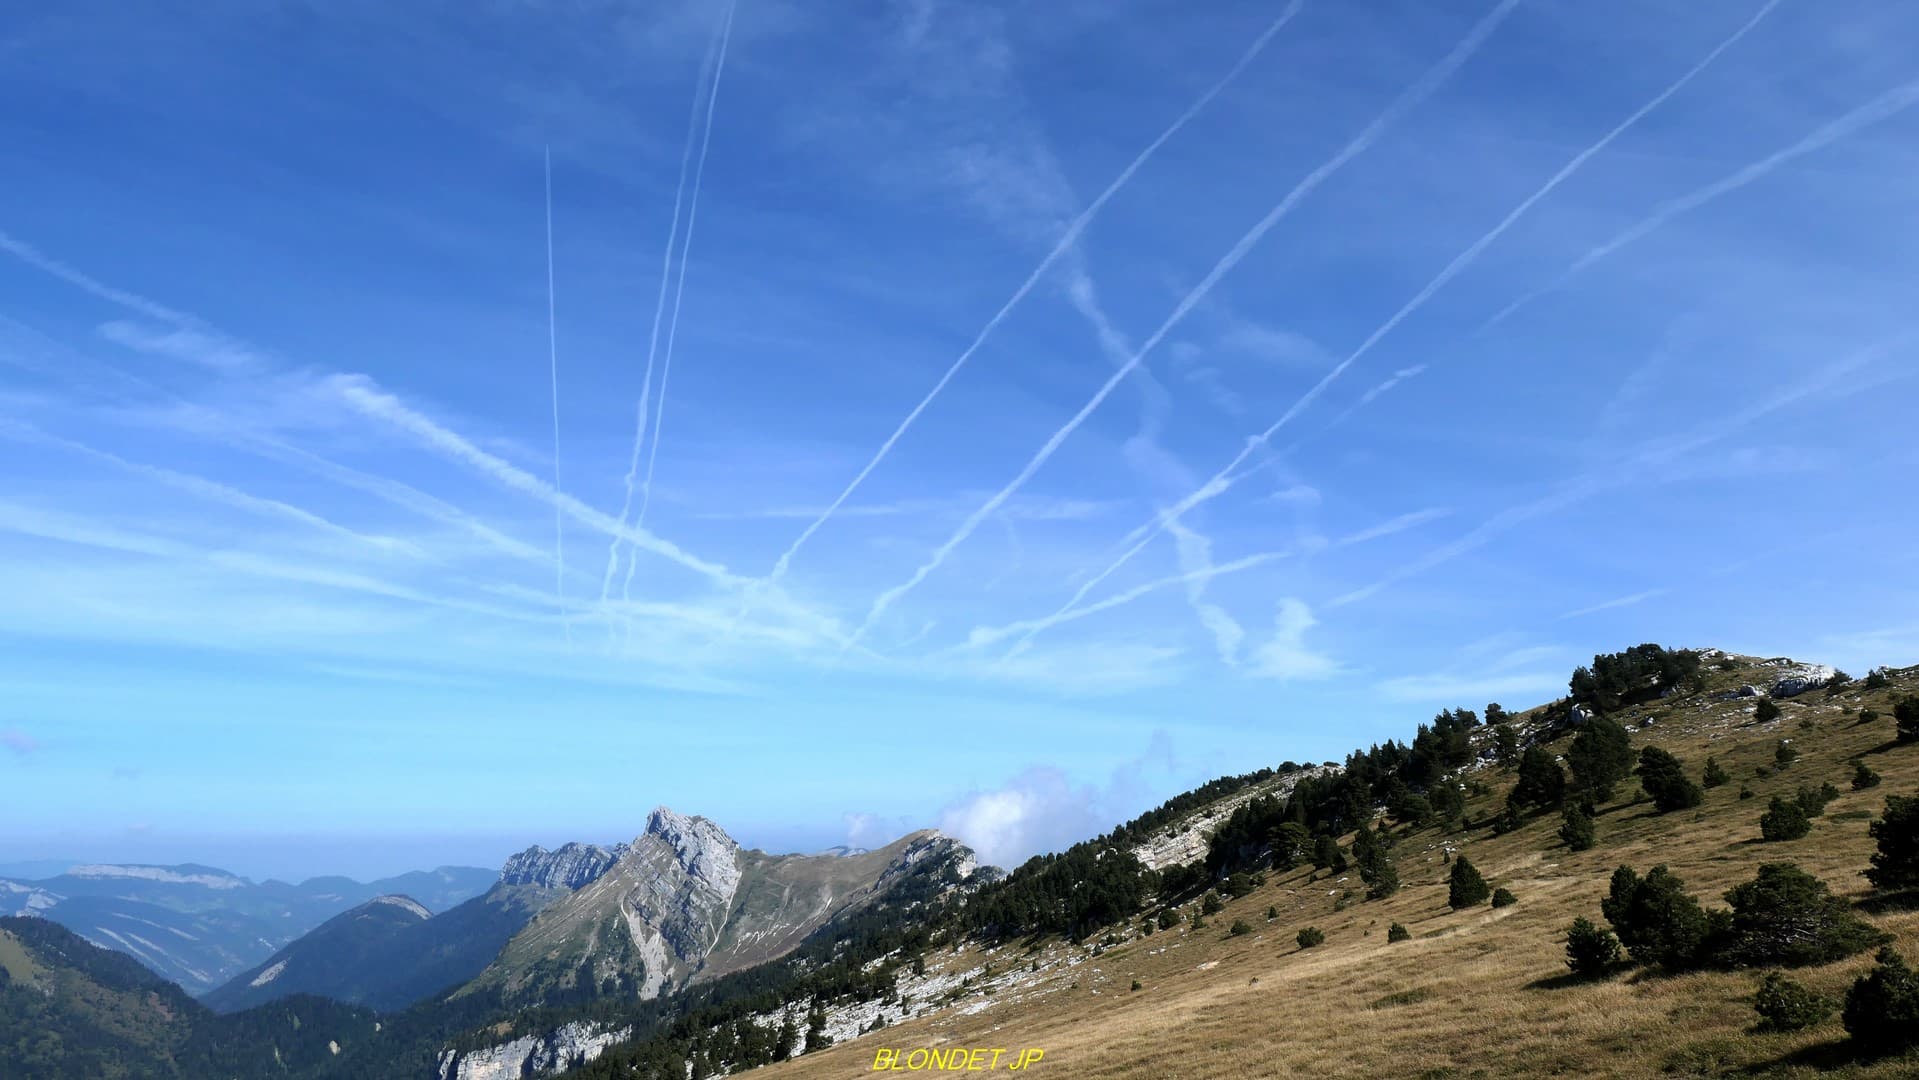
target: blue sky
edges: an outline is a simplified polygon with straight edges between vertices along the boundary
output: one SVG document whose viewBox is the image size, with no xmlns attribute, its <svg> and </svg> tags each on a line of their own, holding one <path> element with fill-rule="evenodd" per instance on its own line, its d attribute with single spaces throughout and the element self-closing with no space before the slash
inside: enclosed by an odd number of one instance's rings
<svg viewBox="0 0 1919 1080">
<path fill-rule="evenodd" d="M 210 862 L 264 876 L 490 861 L 528 843 L 629 837 L 656 802 L 716 818 L 748 842 L 803 849 L 939 824 L 1005 862 L 1085 836 L 1203 779 L 1400 736 L 1441 707 L 1548 700 L 1582 659 L 1645 640 L 1823 659 L 1856 671 L 1919 654 L 1911 486 L 1919 367 L 1912 176 L 1919 165 L 1919 12 L 1872 2 L 1528 3 L 800 2 L 203 4 L 163 14 L 86 0 L 15 19 L 0 36 L 0 568 L 0 856 Z"/>
</svg>

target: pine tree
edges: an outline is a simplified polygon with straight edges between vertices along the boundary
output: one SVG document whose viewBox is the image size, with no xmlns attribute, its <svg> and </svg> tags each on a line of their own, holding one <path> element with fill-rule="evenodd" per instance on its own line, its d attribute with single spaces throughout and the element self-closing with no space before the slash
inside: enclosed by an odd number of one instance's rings
<svg viewBox="0 0 1919 1080">
<path fill-rule="evenodd" d="M 1550 752 L 1536 745 L 1526 750 L 1519 761 L 1517 782 L 1509 797 L 1509 803 L 1521 811 L 1530 807 L 1551 808 L 1559 806 L 1564 798 L 1567 785 L 1564 773 Z"/>
<path fill-rule="evenodd" d="M 1775 767 L 1782 770 L 1790 766 L 1799 757 L 1799 751 L 1788 739 L 1782 739 L 1777 742 L 1774 755 L 1775 761 Z"/>
<path fill-rule="evenodd" d="M 1762 838 L 1769 843 L 1801 839 L 1810 832 L 1811 822 L 1802 806 L 1798 802 L 1775 795 L 1771 800 L 1768 809 L 1760 819 Z"/>
<path fill-rule="evenodd" d="M 1615 786 L 1630 773 L 1633 762 L 1629 735 L 1624 727 L 1604 716 L 1595 718 L 1583 727 L 1568 749 L 1566 756 L 1572 775 L 1572 791 L 1600 804 L 1612 798 Z"/>
<path fill-rule="evenodd" d="M 1398 922 L 1393 922 L 1389 928 L 1387 939 L 1390 944 L 1410 939 L 1411 935 L 1408 929 Z"/>
<path fill-rule="evenodd" d="M 1618 962 L 1620 950 L 1619 941 L 1612 932 L 1600 928 L 1583 916 L 1575 919 L 1568 930 L 1566 952 L 1568 965 L 1574 975 L 1581 978 L 1593 978 L 1604 975 Z"/>
<path fill-rule="evenodd" d="M 1592 848 L 1596 842 L 1596 832 L 1593 820 L 1578 803 L 1568 803 L 1562 814 L 1562 823 L 1558 835 L 1571 851 L 1583 851 Z"/>
<path fill-rule="evenodd" d="M 1500 766 L 1509 768 L 1517 764 L 1520 754 L 1518 737 L 1512 726 L 1502 720 L 1494 725 L 1493 730 L 1495 759 Z"/>
<path fill-rule="evenodd" d="M 1770 698 L 1761 698 L 1755 709 L 1754 717 L 1757 722 L 1769 722 L 1778 718 L 1782 712 L 1778 705 Z"/>
<path fill-rule="evenodd" d="M 1894 716 L 1897 727 L 1897 740 L 1901 743 L 1919 741 L 1919 696 L 1907 696 L 1894 705 Z"/>
<path fill-rule="evenodd" d="M 815 1005 L 808 1018 L 808 1026 L 805 1036 L 805 1046 L 804 1053 L 811 1053 L 832 1045 L 833 1039 L 825 1033 L 826 1016 L 822 1009 Z"/>
<path fill-rule="evenodd" d="M 1485 901 L 1490 894 L 1490 886 L 1463 853 L 1453 862 L 1449 882 L 1449 905 L 1455 910 L 1475 906 Z"/>
<path fill-rule="evenodd" d="M 1709 756 L 1706 761 L 1702 779 L 1704 788 L 1710 789 L 1729 783 L 1730 775 L 1719 764 L 1714 757 Z"/>
<path fill-rule="evenodd" d="M 1854 790 L 1864 790 L 1877 786 L 1881 781 L 1880 775 L 1869 767 L 1862 761 L 1856 763 L 1855 773 L 1850 784 Z"/>
<path fill-rule="evenodd" d="M 1677 758 L 1661 748 L 1650 746 L 1641 749 L 1638 771 L 1643 787 L 1660 814 L 1699 806 L 1704 800 L 1703 790 L 1686 776 L 1682 765 Z"/>
<path fill-rule="evenodd" d="M 1877 851 L 1871 858 L 1871 869 L 1866 871 L 1867 878 L 1876 888 L 1887 890 L 1919 888 L 1919 797 L 1888 796 L 1882 818 L 1869 826 L 1869 835 L 1877 842 Z"/>
<path fill-rule="evenodd" d="M 1356 831 L 1353 849 L 1353 860 L 1362 880 L 1367 886 L 1367 898 L 1380 899 L 1393 895 L 1400 887 L 1394 862 L 1378 835 L 1364 824 Z"/>
<path fill-rule="evenodd" d="M 1330 870 L 1337 873 L 1347 869 L 1347 860 L 1335 837 L 1322 833 L 1315 839 L 1313 861 L 1316 868 Z"/>
<path fill-rule="evenodd" d="M 799 1033 L 790 1015 L 787 1015 L 783 1020 L 775 1040 L 772 1053 L 774 1061 L 783 1061 L 792 1057 L 798 1045 Z"/>
<path fill-rule="evenodd" d="M 1894 1053 L 1919 1045 L 1919 979 L 1896 950 L 1887 945 L 1877 955 L 1875 968 L 1855 982 L 1846 995 L 1842 1021 L 1850 1036 L 1864 1048 L 1873 1053 Z"/>
</svg>

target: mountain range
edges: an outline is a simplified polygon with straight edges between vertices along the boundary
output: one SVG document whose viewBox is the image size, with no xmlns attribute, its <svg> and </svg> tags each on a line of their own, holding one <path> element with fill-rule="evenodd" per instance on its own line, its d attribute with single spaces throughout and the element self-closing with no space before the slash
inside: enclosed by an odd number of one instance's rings
<svg viewBox="0 0 1919 1080">
<path fill-rule="evenodd" d="M 630 843 L 530 848 L 510 858 L 487 891 L 436 913 L 405 893 L 380 894 L 338 913 L 196 1001 L 168 982 L 42 918 L 0 919 L 0 1055 L 24 1077 L 294 1077 L 303 1080 L 488 1080 L 550 1076 L 691 1080 L 771 1067 L 776 1080 L 869 1072 L 889 1048 L 1041 1047 L 1049 1065 L 1089 1076 L 1303 1074 L 1332 1076 L 1795 1075 L 1831 1069 L 1869 1080 L 1914 1076 L 1919 1060 L 1919 975 L 1899 958 L 1919 951 L 1919 667 L 1871 672 L 1865 679 L 1794 660 L 1647 646 L 1603 656 L 1572 674 L 1569 696 L 1525 711 L 1447 709 L 1405 741 L 1356 750 L 1342 763 L 1286 763 L 1212 781 L 1089 840 L 1001 874 L 940 833 L 915 832 L 877 850 L 779 856 L 740 847 L 715 822 L 658 807 Z M 177 867 L 69 875 L 238 894 L 216 870 Z M 1653 918 L 1698 930 L 1683 954 L 1637 924 Z"/>
<path fill-rule="evenodd" d="M 446 866 L 364 883 L 338 876 L 315 877 L 294 885 L 273 879 L 258 883 L 213 867 L 193 865 L 74 864 L 53 875 L 29 880 L 0 879 L 0 915 L 39 915 L 57 922 L 97 945 L 125 953 L 193 994 L 205 994 L 335 915 L 377 896 L 403 893 L 430 910 L 446 910 L 488 889 L 498 877 L 495 871 L 472 867 Z"/>
</svg>

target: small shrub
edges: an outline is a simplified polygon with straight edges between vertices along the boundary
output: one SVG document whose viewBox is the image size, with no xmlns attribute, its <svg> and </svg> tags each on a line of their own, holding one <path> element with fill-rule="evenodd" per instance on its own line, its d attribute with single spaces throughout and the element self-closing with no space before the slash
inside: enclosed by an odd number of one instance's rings
<svg viewBox="0 0 1919 1080">
<path fill-rule="evenodd" d="M 1851 783 L 1853 790 L 1865 790 L 1881 784 L 1881 776 L 1862 761 L 1856 764 Z"/>
<path fill-rule="evenodd" d="M 1858 712 L 1857 725 L 1864 725 L 1874 723 L 1880 719 L 1880 715 L 1876 710 L 1868 708 L 1863 708 Z"/>
<path fill-rule="evenodd" d="M 1211 915 L 1219 912 L 1224 908 L 1223 900 L 1216 892 L 1208 891 L 1202 898 L 1200 911 L 1202 915 Z"/>
<path fill-rule="evenodd" d="M 1491 899 L 1491 905 L 1495 908 L 1501 908 L 1513 905 L 1517 902 L 1517 897 L 1508 889 L 1501 887 L 1494 890 Z"/>
<path fill-rule="evenodd" d="M 1265 913 L 1265 918 L 1269 921 L 1273 921 L 1279 919 L 1279 913 L 1276 906 L 1269 905 Z"/>
<path fill-rule="evenodd" d="M 1130 988 L 1132 992 L 1137 992 L 1143 989 L 1143 984 L 1137 979 L 1132 980 Z"/>
<path fill-rule="evenodd" d="M 1759 819 L 1763 839 L 1768 842 L 1792 841 L 1805 837 L 1810 831 L 1811 823 L 1803 807 L 1797 802 L 1774 796 L 1771 800 L 1767 812 Z"/>
<path fill-rule="evenodd" d="M 1411 937 L 1409 930 L 1398 922 L 1393 922 L 1389 928 L 1387 939 L 1389 943 L 1395 943 L 1407 940 Z"/>
<path fill-rule="evenodd" d="M 1919 1045 L 1919 980 L 1897 952 L 1889 946 L 1878 952 L 1875 968 L 1855 982 L 1846 995 L 1842 1021 L 1853 1040 L 1869 1051 L 1883 1053 L 1895 1052 Z"/>
<path fill-rule="evenodd" d="M 1167 907 L 1160 912 L 1157 921 L 1159 928 L 1163 930 L 1178 926 L 1179 918 L 1174 909 Z"/>
<path fill-rule="evenodd" d="M 1754 1008 L 1761 1018 L 1760 1028 L 1773 1031 L 1794 1031 L 1813 1026 L 1825 1020 L 1835 1011 L 1836 1001 L 1774 972 L 1766 974 L 1754 998 Z"/>
<path fill-rule="evenodd" d="M 1157 927 L 1155 922 L 1151 919 L 1147 919 L 1142 921 L 1140 929 L 1142 936 L 1149 936 L 1156 932 Z"/>
<path fill-rule="evenodd" d="M 1231 925 L 1228 932 L 1230 936 L 1243 936 L 1251 933 L 1253 928 L 1242 919 L 1236 919 Z"/>
<path fill-rule="evenodd" d="M 1750 787 L 1742 785 L 1741 789 L 1738 794 L 1739 800 L 1745 800 L 1754 798 L 1756 794 Z"/>
<path fill-rule="evenodd" d="M 1761 698 L 1755 709 L 1754 716 L 1755 720 L 1763 723 L 1778 719 L 1782 711 L 1776 703 L 1770 698 Z"/>
<path fill-rule="evenodd" d="M 1782 770 L 1790 766 L 1799 756 L 1799 750 L 1788 739 L 1782 739 L 1776 744 L 1774 758 L 1776 768 Z"/>
<path fill-rule="evenodd" d="M 1583 978 L 1595 978 L 1603 975 L 1619 961 L 1620 943 L 1611 931 L 1600 928 L 1583 916 L 1575 919 L 1568 930 L 1566 952 L 1568 965 L 1574 975 Z"/>
<path fill-rule="evenodd" d="M 1885 667 L 1871 669 L 1861 684 L 1865 690 L 1869 691 L 1882 689 L 1889 685 L 1889 680 Z"/>
<path fill-rule="evenodd" d="M 1296 939 L 1299 948 L 1303 950 L 1313 948 L 1323 944 L 1326 935 L 1316 927 L 1307 927 L 1298 932 Z"/>
</svg>

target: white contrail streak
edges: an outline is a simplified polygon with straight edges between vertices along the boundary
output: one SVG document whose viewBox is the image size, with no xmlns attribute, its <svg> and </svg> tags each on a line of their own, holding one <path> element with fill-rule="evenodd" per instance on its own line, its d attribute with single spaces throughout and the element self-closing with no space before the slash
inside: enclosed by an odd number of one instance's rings
<svg viewBox="0 0 1919 1080">
<path fill-rule="evenodd" d="M 993 316 L 840 493 L 817 515 L 779 557 L 764 581 L 769 587 L 783 578 L 801 548 L 837 513 L 998 327 L 1076 243 L 1104 207 L 1160 149 L 1221 94 L 1265 49 L 1269 43 L 1303 8 L 1305 0 L 1294 0 L 1247 48 L 1235 63 L 1154 139 L 1071 221 L 1055 244 Z M 736 621 L 747 617 L 758 593 L 750 590 L 736 615 Z M 730 630 L 713 647 L 720 648 L 733 638 Z"/>
<path fill-rule="evenodd" d="M 1659 229 L 1670 220 L 1691 211 L 1759 179 L 1783 165 L 1891 117 L 1919 102 L 1919 79 L 1898 86 L 1821 127 L 1790 146 L 1747 165 L 1720 180 L 1656 207 L 1651 215 L 1576 259 L 1550 283 L 1523 295 L 1477 327 L 1475 334 L 1488 330 L 1537 299 L 1564 286 L 1571 279 L 1605 257 Z"/>
<path fill-rule="evenodd" d="M 717 55 L 707 97 L 703 134 L 688 201 L 687 225 L 680 253 L 672 312 L 668 324 L 666 345 L 661 357 L 661 372 L 645 475 L 641 486 L 641 505 L 635 521 L 643 528 L 649 507 L 674 350 L 683 299 L 687 265 L 693 239 L 704 169 L 709 151 L 716 102 L 723 75 L 733 20 L 738 0 L 729 7 L 721 29 Z M 622 599 L 630 602 L 632 581 L 637 560 L 629 559 L 622 588 Z"/>
<path fill-rule="evenodd" d="M 557 325 L 554 268 L 551 160 L 549 146 L 544 155 L 546 247 L 546 265 L 549 351 L 551 383 L 553 440 L 553 486 L 556 491 L 562 490 L 560 457 L 561 445 L 559 390 L 557 360 Z M 564 511 L 555 504 L 555 591 L 556 601 L 563 617 L 566 610 L 564 546 Z M 567 637 L 571 638 L 571 622 L 565 621 Z"/>
<path fill-rule="evenodd" d="M 1448 55 L 1405 90 L 1390 105 L 1338 153 L 1307 175 L 1233 246 L 1179 304 L 1140 349 L 1118 369 L 1064 426 L 1054 433 L 1013 480 L 978 509 L 906 582 L 886 591 L 874 601 L 863 623 L 850 637 L 857 643 L 891 605 L 919 584 L 1052 457 L 1054 452 L 1143 360 L 1146 355 L 1249 253 L 1252 248 L 1308 195 L 1349 160 L 1366 150 L 1389 126 L 1436 91 L 1471 56 L 1520 0 L 1503 0 L 1462 38 Z"/>
<path fill-rule="evenodd" d="M 1588 162 L 1654 110 L 1683 89 L 1718 58 L 1756 27 L 1782 0 L 1767 0 L 1754 15 L 1668 86 L 1571 159 L 1499 221 L 1454 258 L 1420 290 L 1329 371 L 1272 424 L 1248 440 L 1238 454 L 1202 486 L 1159 514 L 1135 543 L 1101 571 L 1083 583 L 1059 611 L 1069 610 L 1084 598 L 1090 591 L 1141 553 L 1158 535 L 1200 504 L 1227 492 L 1240 477 L 1232 475 L 1245 461 L 1269 443 L 1273 436 L 1312 405 L 1336 380 L 1471 264 L 1518 220 Z"/>
<path fill-rule="evenodd" d="M 1393 584 L 1477 549 L 1513 527 L 1592 497 L 1600 492 L 1624 487 L 1640 481 L 1636 469 L 1661 469 L 1731 435 L 1757 421 L 1835 386 L 1857 371 L 1878 362 L 1882 357 L 1919 339 L 1919 331 L 1909 331 L 1882 342 L 1860 349 L 1752 406 L 1684 435 L 1654 440 L 1606 466 L 1583 473 L 1537 499 L 1502 510 L 1462 536 L 1390 572 L 1373 583 L 1332 599 L 1328 607 L 1342 607 L 1371 597 Z"/>
<path fill-rule="evenodd" d="M 661 329 L 663 325 L 672 276 L 673 253 L 678 241 L 681 212 L 691 166 L 703 89 L 712 66 L 713 55 L 710 51 L 696 80 L 689 116 L 668 236 L 663 252 L 660 282 L 650 333 L 641 394 L 636 411 L 636 430 L 627 471 L 624 477 L 625 492 L 618 521 L 623 526 L 630 515 L 639 480 L 641 463 L 650 419 L 652 386 Z M 603 577 L 600 600 L 603 605 L 608 600 L 618 561 L 620 538 L 616 533 L 609 546 L 608 562 Z"/>
<path fill-rule="evenodd" d="M 1254 561 L 1240 560 L 1157 580 L 1083 607 L 1058 610 L 1044 619 L 1026 620 L 991 628 L 976 628 L 961 649 L 991 645 L 1018 634 L 1021 639 L 993 665 L 998 668 L 1026 652 L 1037 634 L 1058 625 L 1126 604 L 1160 588 L 1172 585 L 1202 583 L 1222 572 L 1243 569 L 1292 554 L 1288 551 L 1250 557 Z M 1451 511 L 1444 508 L 1427 508 L 1402 514 L 1333 541 L 1331 547 L 1340 548 L 1361 544 L 1392 535 L 1450 516 Z"/>
<path fill-rule="evenodd" d="M 837 497 L 817 516 L 779 557 L 767 580 L 772 583 L 782 578 L 800 549 L 844 504 L 986 341 L 1062 256 L 1072 249 L 1103 208 L 1155 154 L 1214 100 L 1261 54 L 1267 45 L 1300 11 L 1305 0 L 1295 0 L 1254 40 L 1231 67 L 1134 158 L 1070 223 L 1052 248 L 986 324 Z"/>
<path fill-rule="evenodd" d="M 116 454 L 44 431 L 30 424 L 0 418 L 0 437 L 51 446 L 101 462 L 201 498 L 221 503 L 262 516 L 295 522 L 316 530 L 389 552 L 403 552 L 416 558 L 426 556 L 415 544 L 393 537 L 362 533 L 300 507 L 275 499 L 259 496 L 227 484 L 167 468 L 127 459 Z"/>
</svg>

